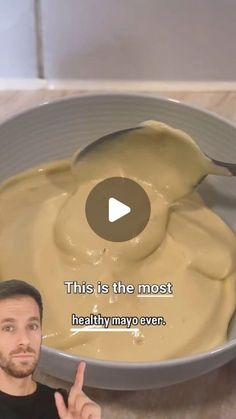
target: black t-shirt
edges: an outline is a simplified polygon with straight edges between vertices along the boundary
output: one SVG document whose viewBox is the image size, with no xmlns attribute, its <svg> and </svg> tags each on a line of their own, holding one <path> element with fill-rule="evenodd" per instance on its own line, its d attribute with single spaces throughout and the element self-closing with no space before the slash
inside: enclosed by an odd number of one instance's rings
<svg viewBox="0 0 236 419">
<path fill-rule="evenodd" d="M 35 392 L 29 395 L 23 396 L 18 396 L 10 395 L 1 391 L 0 392 L 0 419 L 59 419 L 55 402 L 54 395 L 55 391 L 59 391 L 63 395 L 65 403 L 67 404 L 67 394 L 66 390 L 60 389 L 54 389 L 40 383 L 37 383 L 37 388 Z"/>
</svg>

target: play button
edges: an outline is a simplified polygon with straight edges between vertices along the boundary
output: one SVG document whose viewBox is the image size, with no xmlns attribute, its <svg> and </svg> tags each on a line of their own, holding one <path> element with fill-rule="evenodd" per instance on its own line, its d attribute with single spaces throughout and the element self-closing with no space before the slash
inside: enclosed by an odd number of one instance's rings
<svg viewBox="0 0 236 419">
<path fill-rule="evenodd" d="M 87 221 L 89 225 L 97 235 L 108 241 L 119 242 L 130 240 L 138 235 L 142 232 L 149 220 L 151 208 L 149 200 L 147 195 L 143 188 L 136 182 L 128 178 L 120 177 L 114 177 L 106 179 L 95 186 L 88 195 L 85 208 Z"/>
<path fill-rule="evenodd" d="M 118 200 L 114 198 L 109 198 L 109 205 L 108 214 L 108 218 L 110 222 L 114 222 L 123 217 L 131 212 L 131 208 Z"/>
</svg>

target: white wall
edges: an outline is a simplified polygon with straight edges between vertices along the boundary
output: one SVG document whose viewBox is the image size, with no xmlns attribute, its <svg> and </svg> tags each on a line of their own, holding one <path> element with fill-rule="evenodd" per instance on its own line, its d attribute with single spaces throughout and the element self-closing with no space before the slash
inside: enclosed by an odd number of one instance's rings
<svg viewBox="0 0 236 419">
<path fill-rule="evenodd" d="M 35 0 L 40 5 L 43 52 L 41 59 L 41 66 L 44 70 L 44 78 L 57 78 L 146 80 L 202 81 L 207 80 L 236 81 L 236 0 L 85 0 Z M 34 0 L 5 0 L 0 0 L 0 77 L 33 77 L 37 71 L 37 60 L 35 43 Z"/>
<path fill-rule="evenodd" d="M 0 77 L 37 77 L 37 67 L 36 44 L 35 32 L 34 9 L 34 2 L 31 0 L 0 0 Z"/>
<path fill-rule="evenodd" d="M 235 80 L 236 74 L 236 55 L 235 50 L 236 28 L 236 0 L 94 0 L 42 0 L 44 53 L 45 61 L 45 73 L 47 77 L 118 79 L 185 80 Z"/>
</svg>

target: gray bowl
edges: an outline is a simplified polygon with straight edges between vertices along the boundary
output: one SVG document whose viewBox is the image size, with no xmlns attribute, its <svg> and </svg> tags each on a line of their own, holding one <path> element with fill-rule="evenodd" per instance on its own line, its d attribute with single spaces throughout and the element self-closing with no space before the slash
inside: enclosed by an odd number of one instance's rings
<svg viewBox="0 0 236 419">
<path fill-rule="evenodd" d="M 69 98 L 42 105 L 13 117 L 0 125 L 0 182 L 21 171 L 45 162 L 70 156 L 80 147 L 88 144 L 99 137 L 116 130 L 135 126 L 142 121 L 149 119 L 159 120 L 184 130 L 192 136 L 206 154 L 214 158 L 236 163 L 236 127 L 232 124 L 218 116 L 195 107 L 189 106 L 176 101 L 138 95 L 121 95 L 94 95 Z M 134 389 L 145 389 L 165 386 L 193 378 L 216 368 L 233 359 L 236 355 L 236 318 L 233 318 L 230 325 L 227 343 L 210 351 L 196 355 L 164 361 L 132 363 L 128 362 L 115 362 L 84 358 L 87 363 L 86 378 L 85 385 L 98 388 L 127 390 Z M 236 178 L 224 178 L 209 176 L 198 189 L 208 205 L 216 212 L 235 230 L 236 224 Z M 43 346 L 40 361 L 40 366 L 42 370 L 56 377 L 69 381 L 73 380 L 80 357 Z"/>
</svg>

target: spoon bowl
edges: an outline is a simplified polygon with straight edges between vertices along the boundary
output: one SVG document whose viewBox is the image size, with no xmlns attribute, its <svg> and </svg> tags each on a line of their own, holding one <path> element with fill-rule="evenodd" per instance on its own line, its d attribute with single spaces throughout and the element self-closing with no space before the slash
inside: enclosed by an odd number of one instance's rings
<svg viewBox="0 0 236 419">
<path fill-rule="evenodd" d="M 109 133 L 93 141 L 93 142 L 79 150 L 75 153 L 72 159 L 72 170 L 76 173 L 79 169 L 80 164 L 84 159 L 84 158 L 89 156 L 89 154 L 95 153 L 101 151 L 106 143 L 112 143 L 118 142 L 122 139 L 127 135 L 140 131 L 144 127 L 141 125 L 136 127 L 124 129 Z M 226 176 L 227 175 L 236 176 L 236 164 L 214 159 L 209 156 L 205 154 L 205 158 L 206 156 L 213 163 L 220 168 L 226 169 L 213 174 Z M 196 186 L 200 184 L 206 177 L 208 175 L 205 175 L 200 178 L 196 184 Z"/>
</svg>

